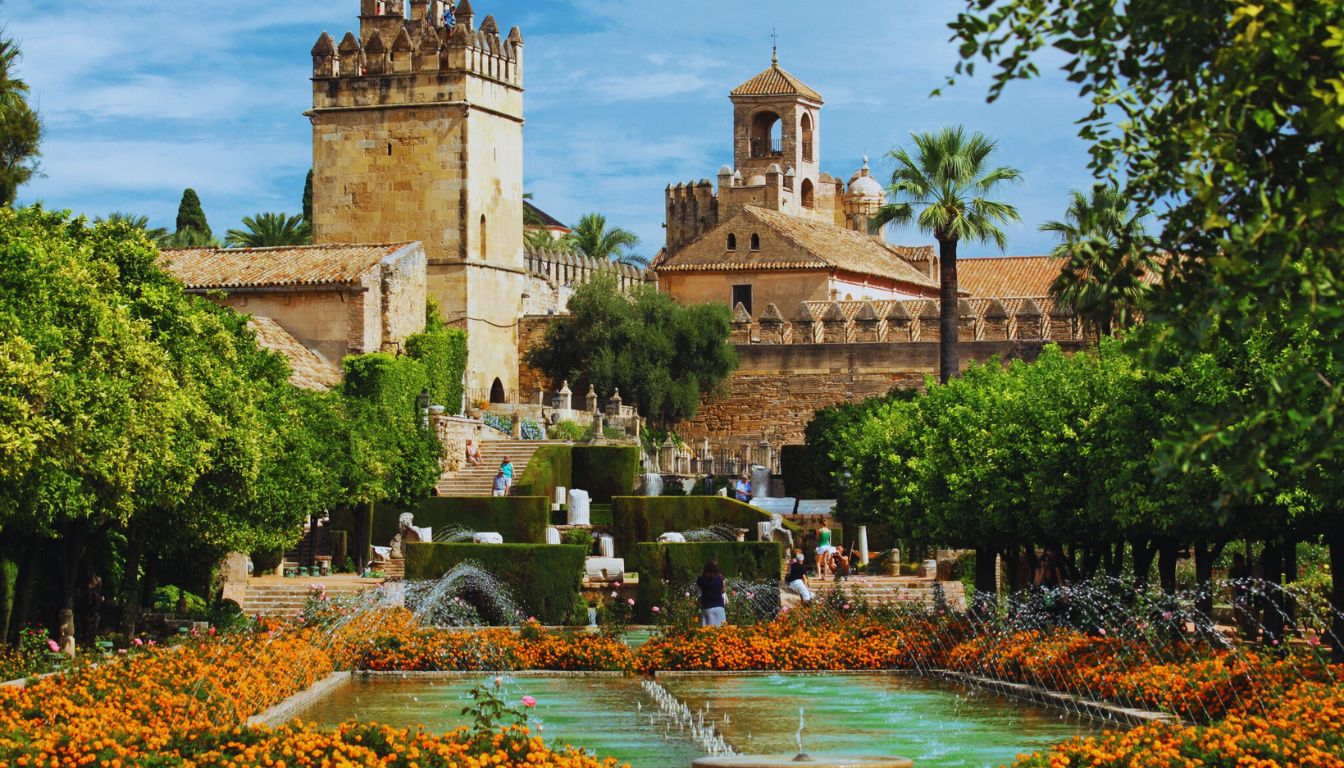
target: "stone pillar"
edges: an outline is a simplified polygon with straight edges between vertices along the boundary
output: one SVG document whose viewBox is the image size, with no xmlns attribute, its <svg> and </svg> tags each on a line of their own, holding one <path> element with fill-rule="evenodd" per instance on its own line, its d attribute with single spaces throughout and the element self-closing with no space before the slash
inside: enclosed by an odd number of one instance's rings
<svg viewBox="0 0 1344 768">
<path fill-rule="evenodd" d="M 609 404 L 608 410 L 611 415 L 617 417 L 621 416 L 621 405 L 622 401 L 619 392 L 619 388 L 615 388 L 614 392 Z"/>
<path fill-rule="evenodd" d="M 916 317 L 917 321 L 917 336 L 915 340 L 927 342 L 931 341 L 935 342 L 941 340 L 941 331 L 939 315 L 939 301 L 927 300 L 920 304 Z"/>
<path fill-rule="evenodd" d="M 777 306 L 773 303 L 769 303 L 759 319 L 760 337 L 760 342 L 764 344 L 786 344 L 791 343 L 792 334 L 790 324 L 786 322 Z"/>
<path fill-rule="evenodd" d="M 769 498 L 769 483 L 770 471 L 768 467 L 760 466 L 752 466 L 750 473 L 750 481 L 753 497 Z"/>
<path fill-rule="evenodd" d="M 859 556 L 860 562 L 866 567 L 869 562 L 868 551 L 869 547 L 868 542 L 867 525 L 860 525 L 858 529 L 858 546 L 860 551 Z"/>
<path fill-rule="evenodd" d="M 1043 314 L 1039 304 L 1035 300 L 1027 298 L 1018 309 L 1016 317 L 1017 333 L 1017 338 L 1025 340 L 1035 340 L 1044 338 Z"/>
<path fill-rule="evenodd" d="M 977 340 L 976 316 L 974 305 L 969 300 L 961 299 L 958 303 L 958 341 L 963 342 Z"/>
<path fill-rule="evenodd" d="M 603 415 L 599 412 L 593 411 L 593 432 L 590 441 L 591 444 L 599 444 L 604 441 L 605 420 Z"/>
<path fill-rule="evenodd" d="M 537 404 L 541 406 L 545 406 L 545 390 L 541 387 L 536 387 L 536 400 Z"/>
<path fill-rule="evenodd" d="M 590 389 L 586 396 L 586 409 L 588 412 L 595 413 L 598 409 L 598 397 L 594 387 L 590 383 Z"/>
<path fill-rule="evenodd" d="M 886 320 L 880 316 L 876 306 L 870 301 L 864 301 L 854 320 L 853 341 L 869 343 L 885 341 L 888 329 Z"/>
<path fill-rule="evenodd" d="M 664 472 L 671 472 L 675 471 L 674 457 L 673 456 L 674 447 L 669 434 L 660 448 L 659 453 L 659 463 Z"/>
<path fill-rule="evenodd" d="M 989 304 L 984 314 L 983 339 L 988 340 L 1009 340 L 1009 316 L 1002 302 L 997 299 L 992 299 Z"/>
<path fill-rule="evenodd" d="M 838 302 L 831 302 L 822 313 L 821 322 L 821 342 L 831 344 L 842 344 L 851 341 L 848 319 Z"/>
<path fill-rule="evenodd" d="M 818 343 L 821 324 L 809 306 L 805 303 L 800 303 L 793 321 L 792 344 L 811 344 Z"/>
<path fill-rule="evenodd" d="M 752 340 L 751 335 L 752 320 L 743 303 L 738 302 L 733 309 L 731 320 L 730 343 L 737 344 L 750 344 Z"/>
<path fill-rule="evenodd" d="M 515 411 L 511 416 L 511 437 L 516 440 L 522 438 L 521 429 L 521 417 L 519 413 Z"/>
<path fill-rule="evenodd" d="M 572 411 L 572 392 L 569 387 L 567 380 L 564 380 L 561 388 L 559 392 L 560 399 L 560 409 L 567 411 Z"/>
<path fill-rule="evenodd" d="M 897 301 L 893 303 L 886 317 L 886 333 L 884 341 L 914 341 L 913 319 L 904 302 Z"/>
</svg>

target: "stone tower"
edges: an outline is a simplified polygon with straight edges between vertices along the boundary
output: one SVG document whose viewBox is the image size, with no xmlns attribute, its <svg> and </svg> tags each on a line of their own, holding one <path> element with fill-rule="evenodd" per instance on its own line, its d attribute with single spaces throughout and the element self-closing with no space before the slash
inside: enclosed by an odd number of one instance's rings
<svg viewBox="0 0 1344 768">
<path fill-rule="evenodd" d="M 307 113 L 313 125 L 313 230 L 316 243 L 422 241 L 427 256 L 427 285 L 445 320 L 468 330 L 468 397 L 486 398 L 492 390 L 514 400 L 517 380 L 517 325 L 524 286 L 522 207 L 523 39 L 516 26 L 502 39 L 495 19 L 488 15 L 477 25 L 469 0 L 462 0 L 449 24 L 444 0 L 410 0 L 408 13 L 406 0 L 360 0 L 359 33 L 347 32 L 338 44 L 324 31 L 313 48 L 313 109 Z"/>
<path fill-rule="evenodd" d="M 778 54 L 773 53 L 771 66 L 731 91 L 730 96 L 733 106 L 733 141 L 734 167 L 747 179 L 770 176 L 782 171 L 785 190 L 797 192 L 777 210 L 795 214 L 818 208 L 817 189 L 820 179 L 820 112 L 823 101 L 821 95 L 778 66 Z"/>
</svg>

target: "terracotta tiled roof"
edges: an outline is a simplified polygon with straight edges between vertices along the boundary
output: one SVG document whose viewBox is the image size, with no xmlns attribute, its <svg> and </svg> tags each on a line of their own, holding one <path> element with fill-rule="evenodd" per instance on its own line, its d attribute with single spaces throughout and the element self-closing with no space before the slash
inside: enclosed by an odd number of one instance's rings
<svg viewBox="0 0 1344 768">
<path fill-rule="evenodd" d="M 800 95 L 819 103 L 823 100 L 820 94 L 800 81 L 795 76 L 780 68 L 776 63 L 731 91 L 732 96 L 773 95 Z"/>
<path fill-rule="evenodd" d="M 1041 256 L 1015 257 L 965 258 L 957 260 L 958 288 L 976 297 L 1043 297 L 1048 295 L 1051 283 L 1058 277 L 1067 260 L 1061 257 Z"/>
<path fill-rule="evenodd" d="M 290 382 L 300 388 L 319 391 L 328 390 L 340 383 L 342 376 L 340 369 L 333 363 L 307 347 L 271 318 L 254 316 L 248 320 L 249 327 L 255 332 L 260 346 L 285 356 L 291 367 Z"/>
<path fill-rule="evenodd" d="M 659 272 L 792 270 L 805 269 L 838 269 L 861 274 L 877 276 L 923 287 L 937 287 L 938 283 L 910 265 L 905 259 L 920 254 L 925 258 L 931 258 L 932 248 L 894 246 L 868 235 L 762 208 L 746 205 L 740 212 L 676 253 L 667 256 L 656 268 Z M 769 228 L 800 247 L 801 253 L 781 253 L 767 247 L 760 251 L 749 251 L 739 234 L 739 248 L 728 253 L 718 248 L 696 247 L 701 244 L 723 241 L 723 230 L 739 230 L 752 227 Z"/>
<path fill-rule="evenodd" d="M 168 271 L 190 288 L 200 289 L 215 288 L 309 286 L 357 283 L 365 272 L 388 256 L 412 245 L 408 243 L 393 244 L 339 244 L 261 248 L 203 248 L 169 249 L 162 252 Z"/>
</svg>

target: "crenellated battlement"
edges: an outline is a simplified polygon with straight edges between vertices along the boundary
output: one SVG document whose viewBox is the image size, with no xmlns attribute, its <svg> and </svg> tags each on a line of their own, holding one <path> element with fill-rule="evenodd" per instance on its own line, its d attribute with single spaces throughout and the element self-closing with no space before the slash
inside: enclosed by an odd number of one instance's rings
<svg viewBox="0 0 1344 768">
<path fill-rule="evenodd" d="M 469 1 L 460 3 L 451 21 L 445 16 L 447 4 L 442 0 L 410 0 L 408 16 L 406 0 L 361 0 L 359 33 L 346 32 L 339 42 L 323 31 L 312 50 L 315 109 L 377 105 L 437 103 L 480 99 L 459 76 L 470 75 L 511 90 L 523 89 L 523 38 L 516 26 L 503 39 L 494 16 L 486 16 L 478 28 Z M 504 111 L 513 114 L 506 104 L 500 104 Z"/>
<path fill-rule="evenodd" d="M 928 342 L 940 341 L 939 301 L 932 299 L 852 301 L 804 301 L 787 316 L 772 302 L 754 320 L 741 303 L 734 307 L 730 340 L 736 344 L 825 344 Z M 1086 338 L 1082 324 L 1073 313 L 1045 296 L 995 299 L 962 299 L 959 303 L 958 341 L 1078 341 Z"/>
</svg>

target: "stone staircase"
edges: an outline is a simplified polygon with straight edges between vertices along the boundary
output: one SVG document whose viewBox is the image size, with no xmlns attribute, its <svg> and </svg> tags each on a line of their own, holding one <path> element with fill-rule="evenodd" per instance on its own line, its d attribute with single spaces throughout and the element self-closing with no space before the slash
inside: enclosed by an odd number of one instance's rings
<svg viewBox="0 0 1344 768">
<path fill-rule="evenodd" d="M 245 597 L 238 602 L 244 615 L 292 616 L 302 610 L 312 592 L 313 585 L 319 584 L 325 587 L 325 592 L 332 597 L 347 596 L 378 585 L 383 581 L 379 579 L 363 579 L 350 574 L 336 574 L 325 577 L 287 578 L 271 576 L 255 577 L 248 580 Z"/>
<path fill-rule="evenodd" d="M 515 483 L 521 479 L 529 461 L 538 448 L 545 445 L 561 444 L 561 441 L 538 441 L 502 439 L 480 441 L 479 448 L 483 464 L 478 467 L 466 467 L 455 472 L 445 472 L 436 485 L 438 496 L 491 496 L 494 477 L 502 461 L 506 456 L 513 463 Z"/>
<path fill-rule="evenodd" d="M 919 603 L 932 607 L 936 601 L 936 585 L 940 585 L 949 610 L 964 611 L 966 607 L 966 598 L 963 584 L 958 581 L 948 581 L 938 582 L 932 579 L 911 577 L 867 576 L 851 576 L 847 581 L 840 583 L 849 594 L 860 595 L 870 606 Z M 812 579 L 812 590 L 818 599 L 822 599 L 839 585 L 828 577 L 822 580 Z M 799 601 L 796 595 L 785 590 L 785 604 L 793 604 Z"/>
</svg>

